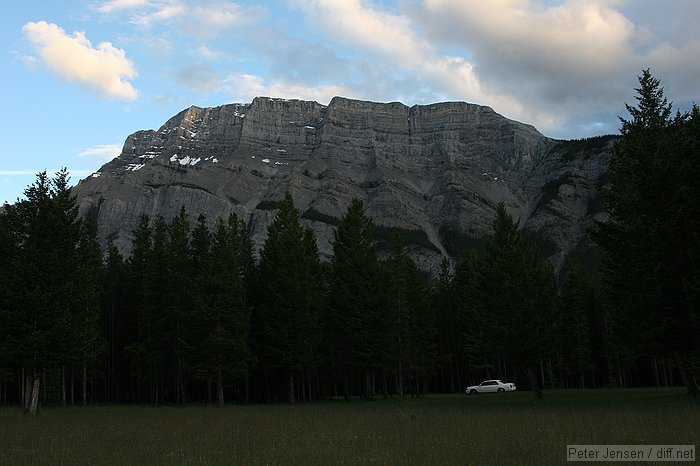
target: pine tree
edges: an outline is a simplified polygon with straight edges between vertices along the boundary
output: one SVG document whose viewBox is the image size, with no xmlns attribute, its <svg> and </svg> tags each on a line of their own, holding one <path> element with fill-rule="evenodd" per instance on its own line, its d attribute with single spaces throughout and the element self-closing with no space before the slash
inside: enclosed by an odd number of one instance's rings
<svg viewBox="0 0 700 466">
<path fill-rule="evenodd" d="M 12 208 L 6 203 L 0 214 L 0 369 L 0 383 L 5 383 L 10 381 L 14 378 L 11 369 L 17 370 L 15 349 L 12 336 L 17 334 L 15 318 L 19 301 L 19 287 L 17 282 L 18 276 L 18 261 L 20 257 L 20 246 L 13 230 L 8 212 Z"/>
<path fill-rule="evenodd" d="M 382 309 L 384 322 L 382 326 L 386 331 L 384 338 L 386 347 L 384 354 L 386 367 L 396 376 L 397 393 L 402 400 L 408 388 L 412 388 L 411 392 L 419 394 L 424 391 L 424 384 L 432 373 L 437 357 L 435 340 L 436 328 L 434 310 L 429 301 L 429 288 L 427 280 L 409 257 L 405 255 L 400 237 L 395 235 L 391 238 L 389 256 L 382 266 L 382 275 L 386 284 Z M 411 387 L 406 386 L 407 381 L 416 384 Z"/>
<path fill-rule="evenodd" d="M 257 286 L 258 302 L 254 316 L 254 330 L 264 368 L 270 376 L 273 369 L 278 377 L 286 378 L 288 391 L 286 397 L 291 402 L 295 402 L 297 386 L 306 391 L 308 372 L 320 364 L 320 322 L 319 318 L 320 302 L 320 268 L 316 241 L 312 231 L 301 227 L 299 223 L 299 212 L 294 206 L 291 194 L 287 193 L 272 224 L 268 228 L 268 237 L 261 251 Z"/>
<path fill-rule="evenodd" d="M 228 379 L 246 378 L 251 357 L 248 345 L 248 339 L 250 327 L 250 313 L 246 304 L 242 261 L 248 260 L 247 256 L 241 252 L 243 240 L 239 237 L 240 229 L 236 216 L 232 214 L 226 224 L 220 218 L 216 225 L 213 235 L 205 235 L 201 222 L 193 234 L 193 254 L 199 264 L 195 298 L 196 325 L 202 328 L 201 339 L 195 361 L 195 369 L 200 377 L 216 381 L 216 399 L 219 406 L 224 405 L 224 382 Z"/>
<path fill-rule="evenodd" d="M 631 119 L 621 118 L 621 139 L 615 147 L 609 168 L 610 186 L 605 195 L 610 221 L 598 225 L 596 239 L 603 252 L 603 264 L 608 294 L 614 306 L 614 324 L 627 346 L 637 353 L 646 353 L 649 357 L 673 355 L 690 394 L 696 395 L 698 390 L 687 360 L 698 350 L 699 333 L 697 309 L 700 302 L 697 290 L 697 261 L 692 249 L 698 245 L 698 198 L 697 177 L 700 165 L 698 142 L 698 110 L 696 106 L 691 113 L 672 115 L 672 104 L 668 102 L 659 81 L 647 70 L 640 76 L 636 107 L 625 104 Z"/>
<path fill-rule="evenodd" d="M 431 295 L 432 305 L 436 312 L 436 319 L 438 327 L 438 343 L 439 365 L 442 376 L 442 390 L 456 392 L 462 386 L 461 377 L 462 355 L 459 349 L 458 328 L 458 305 L 454 274 L 451 269 L 449 259 L 445 257 L 442 261 L 439 275 L 435 279 Z"/>
<path fill-rule="evenodd" d="M 467 258 L 458 262 L 455 273 L 454 282 L 457 309 L 455 334 L 459 341 L 458 349 L 463 355 L 464 364 L 470 375 L 470 383 L 474 384 L 483 378 L 484 372 L 487 378 L 491 378 L 491 371 L 497 367 L 492 363 L 492 359 L 501 359 L 504 349 L 497 341 L 493 342 L 489 340 L 491 331 L 491 323 L 487 313 L 486 306 L 489 296 L 484 294 L 483 290 L 485 263 L 477 254 L 471 253 Z M 504 363 L 500 377 L 507 378 L 507 367 Z"/>
<path fill-rule="evenodd" d="M 164 219 L 159 216 L 155 219 L 152 229 L 152 245 L 145 262 L 143 307 L 139 322 L 142 339 L 137 347 L 137 353 L 147 366 L 149 399 L 156 405 L 165 401 L 166 385 L 172 378 L 174 347 L 173 343 L 176 333 L 176 321 L 171 314 L 169 290 L 165 284 L 171 278 L 168 272 L 168 259 L 167 252 L 168 242 L 167 225 Z"/>
<path fill-rule="evenodd" d="M 561 331 L 558 337 L 560 350 L 564 359 L 564 368 L 572 372 L 576 378 L 579 388 L 586 388 L 586 376 L 592 377 L 595 368 L 592 342 L 594 330 L 594 320 L 598 306 L 593 289 L 580 266 L 572 264 L 567 267 L 561 291 L 562 299 L 562 320 Z"/>
<path fill-rule="evenodd" d="M 412 312 L 410 299 L 409 295 L 406 258 L 403 254 L 401 242 L 396 234 L 390 240 L 389 257 L 382 265 L 382 275 L 387 286 L 383 292 L 384 296 L 382 308 L 384 321 L 380 327 L 387 329 L 384 337 L 386 341 L 383 353 L 385 367 L 396 376 L 396 390 L 400 399 L 404 399 L 405 391 L 406 375 L 408 371 L 409 349 L 413 344 L 410 331 L 411 325 L 410 321 Z"/>
<path fill-rule="evenodd" d="M 513 363 L 526 369 L 530 383 L 537 396 L 541 399 L 542 393 L 536 374 L 536 366 L 552 357 L 554 336 L 558 333 L 559 311 L 556 281 L 550 268 L 542 259 L 533 244 L 509 214 L 502 202 L 498 207 L 493 226 L 494 232 L 487 245 L 489 256 L 485 264 L 480 286 L 485 305 L 485 319 L 491 347 L 509 356 Z"/>
<path fill-rule="evenodd" d="M 173 323 L 174 331 L 171 342 L 175 367 L 175 387 L 176 401 L 181 404 L 187 402 L 187 390 L 184 358 L 186 358 L 185 350 L 182 346 L 183 335 L 193 323 L 193 308 L 191 300 L 192 276 L 192 270 L 189 244 L 190 234 L 190 228 L 189 217 L 184 206 L 182 206 L 178 215 L 173 218 L 168 226 L 167 257 L 167 275 L 168 279 L 163 286 L 168 290 L 167 295 L 169 299 L 168 306 L 168 314 Z"/>
<path fill-rule="evenodd" d="M 149 218 L 146 214 L 140 218 L 138 227 L 133 231 L 132 252 L 126 263 L 127 275 L 125 283 L 128 292 L 125 297 L 128 319 L 128 331 L 125 337 L 124 352 L 130 362 L 129 374 L 132 381 L 129 391 L 130 397 L 139 402 L 146 401 L 148 390 L 143 387 L 149 377 L 148 365 L 146 361 L 144 342 L 147 336 L 148 328 L 145 311 L 146 289 L 146 277 L 152 246 L 152 231 Z"/>
<path fill-rule="evenodd" d="M 9 321 L 9 333 L 3 341 L 10 349 L 11 358 L 25 375 L 22 403 L 28 413 L 35 414 L 39 403 L 39 387 L 44 371 L 54 374 L 60 367 L 80 362 L 84 364 L 98 352 L 96 327 L 98 304 L 96 290 L 92 277 L 99 274 L 99 250 L 94 239 L 94 231 L 84 228 L 68 184 L 68 173 L 64 168 L 51 180 L 45 172 L 39 174 L 36 181 L 25 190 L 26 198 L 11 206 L 6 205 L 3 215 L 3 233 L 8 239 L 9 265 L 14 274 L 11 293 L 14 304 L 2 312 L 5 321 Z M 83 397 L 87 395 L 84 382 Z"/>
<path fill-rule="evenodd" d="M 105 342 L 99 326 L 100 307 L 101 295 L 102 255 L 100 247 L 97 241 L 96 226 L 90 220 L 82 224 L 76 251 L 75 259 L 72 264 L 71 284 L 72 296 L 69 314 L 70 318 L 68 327 L 72 332 L 72 341 L 70 345 L 73 355 L 72 359 L 82 365 L 82 389 L 83 405 L 87 404 L 88 393 L 87 378 L 88 363 L 93 367 L 98 357 L 105 350 Z M 92 391 L 94 396 L 94 386 Z"/>
<path fill-rule="evenodd" d="M 372 379 L 374 373 L 381 368 L 384 331 L 382 324 L 379 267 L 377 256 L 373 243 L 373 221 L 363 213 L 363 202 L 358 199 L 354 199 L 340 222 L 334 234 L 329 293 L 328 313 L 326 317 L 326 334 L 330 356 L 331 364 L 341 371 L 346 398 L 350 393 L 349 388 L 352 374 L 362 375 L 364 390 L 363 396 L 370 400 L 374 394 Z"/>
<path fill-rule="evenodd" d="M 114 243 L 110 241 L 107 246 L 106 256 L 104 262 L 101 287 L 102 301 L 101 323 L 102 333 L 106 341 L 106 349 L 103 360 L 105 383 L 105 397 L 107 402 L 124 401 L 129 400 L 129 380 L 134 374 L 124 371 L 128 366 L 124 348 L 132 341 L 133 335 L 132 328 L 135 316 L 131 315 L 125 291 L 128 281 L 127 265 Z"/>
</svg>

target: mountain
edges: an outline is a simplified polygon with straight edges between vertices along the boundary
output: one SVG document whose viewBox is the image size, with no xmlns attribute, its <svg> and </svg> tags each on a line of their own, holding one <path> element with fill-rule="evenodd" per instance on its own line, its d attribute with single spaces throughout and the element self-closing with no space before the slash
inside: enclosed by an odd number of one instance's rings
<svg viewBox="0 0 700 466">
<path fill-rule="evenodd" d="M 459 102 L 440 103 L 408 107 L 400 103 L 378 103 L 335 97 L 327 107 L 316 102 L 257 97 L 249 104 L 233 104 L 212 108 L 190 107 L 168 120 L 159 130 L 138 131 L 127 138 L 121 154 L 74 187 L 82 214 L 96 219 L 99 238 L 104 244 L 111 238 L 124 253 L 129 251 L 132 235 L 141 215 L 173 217 L 184 204 L 193 220 L 202 212 L 210 221 L 233 212 L 247 220 L 252 240 L 258 249 L 266 239 L 266 229 L 274 217 L 276 202 L 289 190 L 308 224 L 315 230 L 322 257 L 330 255 L 333 225 L 344 213 L 353 197 L 361 198 L 378 226 L 378 235 L 385 238 L 392 229 L 403 232 L 414 259 L 426 270 L 435 270 L 444 254 L 454 257 L 480 245 L 489 232 L 497 204 L 502 201 L 524 227 L 533 233 L 547 258 L 558 271 L 569 254 L 587 255 L 591 246 L 586 233 L 595 217 L 605 216 L 597 189 L 604 181 L 614 136 L 574 141 L 555 140 L 542 135 L 534 127 L 505 118 L 488 107 Z"/>
</svg>

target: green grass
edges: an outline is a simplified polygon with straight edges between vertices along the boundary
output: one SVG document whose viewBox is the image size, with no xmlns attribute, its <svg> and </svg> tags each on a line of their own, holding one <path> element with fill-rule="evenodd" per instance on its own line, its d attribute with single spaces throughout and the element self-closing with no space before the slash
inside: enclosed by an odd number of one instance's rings
<svg viewBox="0 0 700 466">
<path fill-rule="evenodd" d="M 433 396 L 402 402 L 394 399 L 371 402 L 328 401 L 304 405 L 266 405 L 214 407 L 154 407 L 118 406 L 79 408 L 45 408 L 35 417 L 23 416 L 17 408 L 0 408 L 0 464 L 39 464 L 267 464 L 334 465 L 338 464 L 493 465 L 564 464 L 566 444 L 700 444 L 700 404 L 687 398 L 681 389 L 547 391 L 544 400 L 537 401 L 530 392 L 470 396 L 462 395 Z"/>
</svg>

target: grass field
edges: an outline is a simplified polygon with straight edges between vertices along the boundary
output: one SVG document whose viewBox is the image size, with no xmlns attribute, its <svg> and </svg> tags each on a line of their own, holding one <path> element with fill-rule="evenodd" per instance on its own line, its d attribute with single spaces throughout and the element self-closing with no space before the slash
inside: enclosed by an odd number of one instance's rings
<svg viewBox="0 0 700 466">
<path fill-rule="evenodd" d="M 528 392 L 470 396 L 462 395 L 436 395 L 414 400 L 378 400 L 370 403 L 358 401 L 327 401 L 304 405 L 272 405 L 228 406 L 222 409 L 198 406 L 176 407 L 110 406 L 82 408 L 45 408 L 35 417 L 24 416 L 17 407 L 0 409 L 0 464 L 149 464 L 333 465 L 337 464 L 422 465 L 544 465 L 565 463 L 566 444 L 700 444 L 700 403 L 689 399 L 681 389 L 547 391 L 544 400 L 538 401 Z"/>
</svg>

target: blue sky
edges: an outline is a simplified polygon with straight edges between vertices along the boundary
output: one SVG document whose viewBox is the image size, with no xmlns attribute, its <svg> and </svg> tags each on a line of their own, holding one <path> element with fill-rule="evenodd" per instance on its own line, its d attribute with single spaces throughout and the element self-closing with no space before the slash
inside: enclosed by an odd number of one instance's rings
<svg viewBox="0 0 700 466">
<path fill-rule="evenodd" d="M 577 138 L 617 131 L 625 102 L 632 102 L 637 75 L 648 66 L 662 81 L 668 97 L 684 110 L 700 95 L 700 3 L 696 0 L 549 0 L 279 0 L 275 1 L 183 0 L 31 0 L 4 5 L 0 31 L 4 110 L 0 119 L 5 138 L 0 160 L 0 202 L 13 202 L 33 180 L 35 172 L 68 167 L 75 183 L 118 154 L 126 136 L 139 129 L 156 129 L 170 117 L 190 105 L 213 106 L 234 102 L 249 102 L 257 95 L 315 100 L 326 104 L 334 95 L 379 101 L 400 101 L 409 105 L 456 99 L 487 105 L 508 117 L 535 125 L 542 133 L 555 138 Z"/>
</svg>

